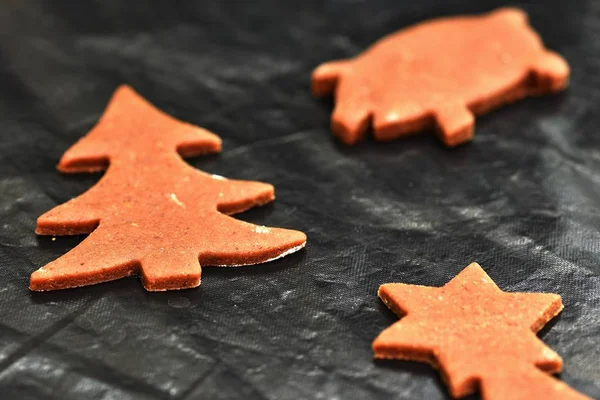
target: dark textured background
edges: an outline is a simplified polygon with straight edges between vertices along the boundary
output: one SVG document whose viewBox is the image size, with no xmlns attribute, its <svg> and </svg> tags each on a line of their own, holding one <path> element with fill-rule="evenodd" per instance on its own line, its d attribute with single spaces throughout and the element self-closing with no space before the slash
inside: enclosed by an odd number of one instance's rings
<svg viewBox="0 0 600 400">
<path fill-rule="evenodd" d="M 564 358 L 563 380 L 588 395 L 600 398 L 600 115 L 600 3 L 593 1 L 539 1 L 522 4 L 549 47 L 563 54 L 572 66 L 572 87 L 564 94 L 520 102 L 478 119 L 474 143 L 452 150 L 444 149 L 430 133 L 383 145 L 370 141 L 351 148 L 340 146 L 328 132 L 331 102 L 312 100 L 307 89 L 311 71 L 318 63 L 332 58 L 352 56 L 383 35 L 416 22 L 437 16 L 485 11 L 503 4 L 499 1 L 463 1 L 337 0 L 304 2 L 262 1 L 160 2 L 109 0 L 85 1 L 2 0 L 0 6 L 0 399 L 31 399 L 442 399 L 448 396 L 436 372 L 428 366 L 404 362 L 373 362 L 370 344 L 377 334 L 396 319 L 375 296 L 379 284 L 392 281 L 441 286 L 471 261 L 478 260 L 500 287 L 509 291 L 547 291 L 562 294 L 566 309 L 540 336 Z M 37 238 L 34 233 L 35 217 L 91 187 L 99 176 L 62 176 L 53 169 L 62 153 L 96 122 L 114 88 L 127 82 L 157 106 L 184 120 L 206 127 L 224 138 L 222 155 L 190 160 L 193 165 L 210 172 L 236 178 L 261 180 L 275 184 L 278 198 L 275 203 L 240 216 L 256 223 L 304 230 L 310 238 L 306 251 L 263 266 L 229 269 L 205 269 L 200 289 L 160 294 L 147 294 L 135 278 L 70 291 L 36 294 L 27 291 L 29 273 L 75 246 L 82 238 Z"/>
</svg>

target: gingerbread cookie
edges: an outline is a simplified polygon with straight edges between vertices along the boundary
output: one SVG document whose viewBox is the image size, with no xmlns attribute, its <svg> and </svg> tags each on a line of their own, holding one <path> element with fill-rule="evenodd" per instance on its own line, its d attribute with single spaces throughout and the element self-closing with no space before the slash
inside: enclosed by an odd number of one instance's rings
<svg viewBox="0 0 600 400">
<path fill-rule="evenodd" d="M 190 166 L 180 157 L 219 152 L 222 146 L 219 137 L 201 128 L 176 120 L 155 108 L 127 86 L 121 86 L 115 93 L 99 123 L 84 137 L 64 154 L 58 166 L 61 172 L 87 172 L 108 169 L 99 183 L 83 194 L 47 212 L 38 219 L 36 233 L 42 235 L 67 235 L 91 233 L 84 241 L 65 255 L 34 272 L 30 281 L 30 290 L 41 291 L 69 288 L 109 281 L 134 274 L 141 274 L 144 287 L 151 291 L 190 288 L 200 285 L 201 265 L 236 266 L 260 263 L 281 257 L 301 249 L 305 245 L 306 237 L 302 232 L 259 226 L 236 220 L 224 214 L 235 214 L 274 200 L 274 186 L 258 182 L 230 180 L 202 172 Z"/>
<path fill-rule="evenodd" d="M 561 56 L 545 49 L 539 37 L 527 23 L 527 14 L 517 9 L 504 8 L 481 16 L 467 16 L 439 19 L 421 23 L 385 37 L 355 58 L 324 63 L 314 70 L 312 77 L 312 92 L 316 97 L 335 92 L 336 103 L 331 122 L 332 131 L 347 145 L 360 141 L 371 125 L 376 140 L 390 140 L 434 126 L 445 146 L 455 146 L 472 139 L 474 128 L 474 115 L 480 115 L 500 106 L 524 97 L 562 91 L 568 84 L 569 66 Z"/>
<path fill-rule="evenodd" d="M 546 293 L 508 293 L 501 291 L 477 263 L 472 263 L 442 288 L 397 283 L 385 284 L 380 287 L 378 293 L 385 304 L 402 319 L 382 332 L 373 343 L 375 358 L 403 359 L 430 363 L 439 369 L 453 397 L 462 397 L 480 389 L 483 400 L 517 399 L 578 400 L 589 399 L 548 374 L 559 373 L 562 367 L 562 359 L 538 339 L 535 333 L 562 310 L 563 306 L 559 295 Z"/>
</svg>

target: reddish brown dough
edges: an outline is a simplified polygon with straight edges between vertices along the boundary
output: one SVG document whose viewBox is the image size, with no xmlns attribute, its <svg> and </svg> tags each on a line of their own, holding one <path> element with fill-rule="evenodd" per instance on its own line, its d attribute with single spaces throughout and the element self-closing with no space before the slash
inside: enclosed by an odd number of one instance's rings
<svg viewBox="0 0 600 400">
<path fill-rule="evenodd" d="M 519 9 L 504 8 L 481 16 L 467 16 L 438 19 L 421 23 L 385 37 L 355 58 L 324 63 L 314 70 L 312 77 L 312 91 L 315 96 L 323 96 L 335 92 L 336 103 L 331 122 L 332 131 L 346 144 L 353 144 L 361 140 L 371 125 L 376 140 L 390 140 L 434 126 L 444 144 L 448 146 L 455 146 L 472 139 L 474 128 L 474 114 L 479 115 L 505 104 L 527 96 L 558 92 L 568 85 L 569 66 L 561 56 L 545 49 L 538 35 L 527 25 L 527 15 Z"/>
<path fill-rule="evenodd" d="M 115 93 L 99 123 L 84 137 L 64 154 L 57 168 L 63 172 L 93 172 L 108 168 L 99 183 L 83 194 L 47 212 L 38 219 L 36 233 L 42 235 L 67 235 L 91 233 L 84 241 L 65 255 L 34 272 L 30 281 L 30 289 L 37 291 L 63 289 L 104 282 L 139 273 L 147 290 L 156 291 L 197 287 L 200 283 L 201 265 L 234 266 L 261 263 L 292 253 L 305 245 L 306 237 L 302 232 L 258 226 L 237 220 L 223 214 L 234 214 L 275 200 L 272 185 L 258 182 L 230 180 L 202 172 L 186 164 L 179 154 L 188 156 L 220 152 L 222 143 L 219 137 L 201 128 L 176 120 L 155 108 L 127 86 L 121 86 Z"/>
<path fill-rule="evenodd" d="M 534 334 L 563 309 L 560 295 L 547 293 L 508 293 L 501 291 L 477 263 L 472 263 L 442 288 L 394 283 L 381 285 L 378 295 L 390 309 L 402 319 L 382 332 L 373 343 L 373 350 L 376 358 L 411 360 L 430 363 L 439 369 L 454 398 L 464 397 L 480 388 L 483 400 L 519 400 L 534 399 L 557 400 L 579 400 L 590 399 L 548 374 L 560 372 L 562 365 L 562 359 Z"/>
</svg>

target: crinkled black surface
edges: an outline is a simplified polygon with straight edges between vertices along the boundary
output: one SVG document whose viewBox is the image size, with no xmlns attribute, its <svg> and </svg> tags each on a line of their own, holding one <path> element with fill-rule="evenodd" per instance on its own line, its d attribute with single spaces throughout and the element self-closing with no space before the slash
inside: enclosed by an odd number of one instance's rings
<svg viewBox="0 0 600 400">
<path fill-rule="evenodd" d="M 339 0 L 293 2 L 277 1 L 126 1 L 8 0 L 0 3 L 0 394 L 2 399 L 440 399 L 448 397 L 436 372 L 427 365 L 404 362 L 373 362 L 370 344 L 379 332 L 397 319 L 376 298 L 378 285 L 389 281 L 441 286 L 470 262 L 478 260 L 502 289 L 510 291 L 545 291 L 562 294 L 565 311 L 541 333 L 541 338 L 565 359 L 564 382 L 593 397 L 600 397 L 600 69 L 600 3 L 593 1 L 553 1 L 522 3 L 548 47 L 563 54 L 572 66 L 571 86 L 565 94 L 522 101 L 478 119 L 474 143 L 448 151 L 429 133 L 382 145 L 369 141 L 351 148 L 340 145 L 329 133 L 330 101 L 314 100 L 307 89 L 311 70 L 321 61 L 354 55 L 383 35 L 419 21 L 443 15 L 480 12 L 504 5 L 499 1 L 459 1 Z M 91 187 L 100 175 L 62 176 L 54 168 L 61 154 L 96 122 L 114 88 L 127 82 L 153 103 L 177 117 L 212 130 L 224 139 L 223 154 L 189 161 L 198 168 L 229 177 L 267 181 L 276 185 L 277 202 L 240 216 L 256 223 L 304 230 L 310 238 L 305 251 L 266 265 L 227 269 L 205 269 L 200 289 L 158 294 L 146 293 L 136 278 L 73 290 L 42 294 L 28 292 L 29 274 L 77 244 L 82 238 L 38 238 L 34 233 L 35 217 Z"/>
</svg>

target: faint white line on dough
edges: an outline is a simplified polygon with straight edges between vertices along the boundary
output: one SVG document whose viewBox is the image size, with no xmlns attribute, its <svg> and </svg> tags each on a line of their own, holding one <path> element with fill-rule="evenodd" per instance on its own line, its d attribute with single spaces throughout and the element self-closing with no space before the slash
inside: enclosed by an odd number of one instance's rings
<svg viewBox="0 0 600 400">
<path fill-rule="evenodd" d="M 183 208 L 185 208 L 185 204 L 178 199 L 175 193 L 171 193 L 170 195 L 170 199 L 179 206 Z"/>
</svg>

